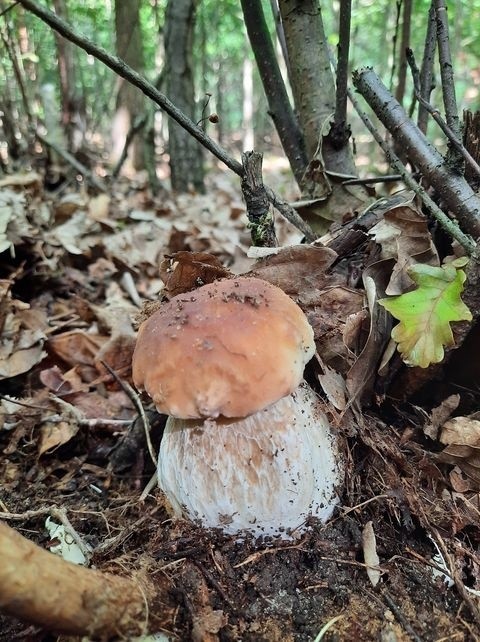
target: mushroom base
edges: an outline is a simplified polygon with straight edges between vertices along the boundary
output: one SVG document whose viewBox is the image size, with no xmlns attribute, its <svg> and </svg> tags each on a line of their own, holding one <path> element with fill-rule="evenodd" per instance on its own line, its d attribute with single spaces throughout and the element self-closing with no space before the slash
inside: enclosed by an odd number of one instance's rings
<svg viewBox="0 0 480 642">
<path fill-rule="evenodd" d="M 337 440 L 322 409 L 322 402 L 311 388 L 303 384 L 291 394 L 265 409 L 238 421 L 229 419 L 197 420 L 168 419 L 160 449 L 158 472 L 159 486 L 165 493 L 177 515 L 200 521 L 203 526 L 220 528 L 230 534 L 249 532 L 257 536 L 266 535 L 290 538 L 293 533 L 304 530 L 306 520 L 310 515 L 326 522 L 339 500 L 338 489 L 343 481 L 343 463 Z"/>
</svg>

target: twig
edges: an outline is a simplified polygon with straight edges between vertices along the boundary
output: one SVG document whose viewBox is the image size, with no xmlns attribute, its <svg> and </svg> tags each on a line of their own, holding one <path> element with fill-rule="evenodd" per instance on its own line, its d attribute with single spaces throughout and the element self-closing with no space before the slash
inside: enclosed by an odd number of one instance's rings
<svg viewBox="0 0 480 642">
<path fill-rule="evenodd" d="M 403 176 L 400 174 L 394 174 L 392 175 L 388 175 L 375 177 L 359 178 L 350 179 L 342 181 L 342 185 L 366 185 L 370 184 L 395 182 L 403 180 Z M 413 174 L 411 174 L 412 178 L 418 178 L 421 176 L 418 172 Z"/>
<path fill-rule="evenodd" d="M 455 137 L 459 140 L 461 139 L 461 131 L 456 99 L 453 68 L 450 49 L 447 10 L 445 0 L 434 0 L 435 4 L 437 35 L 437 40 L 439 53 L 440 69 L 442 84 L 442 92 L 445 110 L 447 124 L 454 133 Z"/>
<path fill-rule="evenodd" d="M 137 409 L 142 420 L 148 450 L 153 463 L 157 468 L 158 462 L 153 447 L 150 436 L 150 423 L 146 414 L 139 396 L 128 382 L 122 380 L 109 364 L 102 360 L 101 361 L 102 364 L 122 388 Z"/>
<path fill-rule="evenodd" d="M 354 73 L 354 84 L 393 136 L 408 152 L 413 161 L 428 178 L 431 184 L 436 187 L 447 204 L 456 214 L 464 229 L 475 238 L 480 237 L 480 199 L 473 191 L 464 178 L 446 167 L 443 157 L 428 141 L 416 126 L 408 117 L 401 106 L 391 95 L 371 68 L 365 68 Z M 364 122 L 384 152 L 390 165 L 401 175 L 408 187 L 417 193 L 427 208 L 445 230 L 471 254 L 475 246 L 474 241 L 465 234 L 456 222 L 450 219 L 434 202 L 423 187 L 416 183 L 391 148 L 382 138 L 366 114 Z"/>
<path fill-rule="evenodd" d="M 0 512 L 0 520 L 10 521 L 11 520 L 19 520 L 26 521 L 47 515 L 59 520 L 66 530 L 71 536 L 86 559 L 89 560 L 91 556 L 91 549 L 83 540 L 72 525 L 67 516 L 65 509 L 53 506 L 35 510 L 27 511 L 23 513 Z"/>
<path fill-rule="evenodd" d="M 112 172 L 112 178 L 116 179 L 120 173 L 121 169 L 127 158 L 129 148 L 135 137 L 141 130 L 145 125 L 147 121 L 148 117 L 148 113 L 145 113 L 141 116 L 135 118 L 126 136 L 125 143 L 123 147 L 122 152 L 115 167 Z"/>
<path fill-rule="evenodd" d="M 451 556 L 443 539 L 435 528 L 431 526 L 431 530 L 437 544 L 440 549 L 445 560 L 447 562 L 450 576 L 453 580 L 456 588 L 463 600 L 465 601 L 469 608 L 478 625 L 480 625 L 480 610 L 476 603 L 467 590 L 460 576 L 454 561 Z"/>
<path fill-rule="evenodd" d="M 425 101 L 429 102 L 431 93 L 434 87 L 433 72 L 434 59 L 436 47 L 436 31 L 435 8 L 432 1 L 429 11 L 422 63 L 420 74 L 420 94 Z M 420 130 L 426 135 L 428 123 L 428 113 L 424 106 L 420 103 L 418 112 L 417 123 Z"/>
<path fill-rule="evenodd" d="M 401 39 L 399 53 L 399 59 L 398 82 L 395 95 L 400 104 L 403 104 L 406 84 L 406 72 L 407 68 L 406 57 L 406 51 L 409 46 L 411 25 L 412 0 L 403 0 L 403 11 L 402 20 Z"/>
<path fill-rule="evenodd" d="M 399 607 L 393 599 L 389 592 L 384 588 L 382 591 L 382 595 L 397 620 L 401 625 L 410 637 L 416 642 L 423 642 L 422 638 L 415 632 L 411 625 L 406 618 Z"/>
<path fill-rule="evenodd" d="M 266 185 L 264 185 L 268 199 L 272 204 L 283 216 L 288 221 L 304 234 L 305 240 L 309 243 L 314 241 L 317 237 L 311 228 L 287 202 L 279 198 L 273 190 Z"/>
<path fill-rule="evenodd" d="M 0 12 L 0 17 L 2 17 L 8 13 L 10 11 L 17 5 L 19 0 L 17 0 L 15 1 Z"/>
<path fill-rule="evenodd" d="M 75 169 L 84 176 L 86 180 L 92 184 L 96 189 L 102 192 L 106 191 L 105 185 L 95 177 L 91 171 L 89 170 L 72 155 L 52 141 L 48 139 L 36 131 L 35 135 L 38 140 L 52 149 L 66 161 Z"/>
<path fill-rule="evenodd" d="M 434 119 L 455 149 L 464 159 L 475 173 L 480 177 L 480 167 L 478 164 L 452 130 L 440 115 L 439 111 L 424 99 L 421 94 L 420 77 L 420 73 L 416 63 L 412 49 L 407 49 L 407 60 L 410 67 L 414 84 L 415 95 L 420 104 Z"/>
<path fill-rule="evenodd" d="M 336 98 L 334 120 L 329 136 L 333 144 L 345 145 L 350 137 L 351 131 L 347 123 L 347 97 L 348 75 L 349 52 L 350 36 L 351 10 L 351 0 L 345 0 L 340 3 L 339 32 L 339 41 L 337 49 L 336 88 Z"/>
</svg>

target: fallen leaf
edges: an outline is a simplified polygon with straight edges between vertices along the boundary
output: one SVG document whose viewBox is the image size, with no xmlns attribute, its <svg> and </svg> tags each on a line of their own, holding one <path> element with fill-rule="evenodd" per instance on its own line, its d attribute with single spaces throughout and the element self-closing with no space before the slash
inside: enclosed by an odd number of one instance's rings
<svg viewBox="0 0 480 642">
<path fill-rule="evenodd" d="M 201 252 L 192 252 L 180 251 L 166 257 L 162 263 L 160 269 L 160 275 L 165 284 L 165 293 L 170 297 L 187 292 L 191 291 L 202 285 L 210 283 L 218 279 L 228 277 L 233 275 L 229 270 L 224 267 L 218 258 L 210 254 Z"/>
<path fill-rule="evenodd" d="M 460 403 L 460 395 L 457 394 L 451 395 L 442 401 L 439 405 L 432 409 L 428 420 L 423 429 L 424 433 L 433 440 L 437 440 L 439 428 L 444 425 L 447 420 L 449 419 Z"/>
<path fill-rule="evenodd" d="M 440 267 L 418 264 L 410 267 L 408 272 L 418 287 L 414 291 L 394 297 L 379 300 L 380 304 L 401 322 L 393 330 L 391 336 L 397 343 L 404 362 L 408 365 L 426 368 L 433 363 L 439 363 L 444 358 L 444 348 L 455 345 L 450 323 L 454 321 L 472 320 L 471 313 L 460 297 L 466 277 L 465 272 L 460 268 L 466 264 L 467 260 L 462 258 Z"/>
<path fill-rule="evenodd" d="M 440 442 L 447 446 L 437 457 L 440 461 L 458 466 L 465 474 L 475 482 L 477 491 L 480 486 L 480 420 L 470 417 L 460 416 L 449 420 L 445 423 L 440 435 Z"/>
<path fill-rule="evenodd" d="M 40 439 L 38 449 L 39 456 L 52 451 L 58 447 L 65 444 L 73 438 L 77 433 L 79 428 L 77 423 L 70 421 L 57 421 L 59 422 L 45 421 L 40 428 Z"/>
<path fill-rule="evenodd" d="M 377 552 L 376 545 L 376 539 L 373 527 L 373 522 L 370 521 L 366 523 L 362 532 L 362 543 L 363 547 L 364 561 L 367 566 L 366 571 L 371 584 L 376 587 L 381 577 L 381 571 L 377 568 L 380 562 Z"/>
</svg>

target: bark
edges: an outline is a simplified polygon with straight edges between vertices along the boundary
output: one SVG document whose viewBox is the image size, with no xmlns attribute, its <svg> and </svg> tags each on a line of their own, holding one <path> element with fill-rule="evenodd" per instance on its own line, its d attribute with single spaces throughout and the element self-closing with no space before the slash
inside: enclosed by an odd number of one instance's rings
<svg viewBox="0 0 480 642">
<path fill-rule="evenodd" d="M 142 39 L 139 10 L 140 6 L 140 0 L 115 0 L 115 22 L 117 55 L 137 72 L 142 73 L 144 64 L 143 60 Z M 113 125 L 113 145 L 112 160 L 118 161 L 125 144 L 126 138 L 136 116 L 145 112 L 145 103 L 142 93 L 128 82 L 120 78 L 116 109 Z M 133 142 L 129 159 L 135 169 L 143 169 L 145 165 L 144 158 L 144 145 L 141 137 L 136 137 Z"/>
<path fill-rule="evenodd" d="M 192 58 L 193 50 L 193 33 L 197 0 L 169 0 L 166 11 L 165 24 L 165 46 L 167 91 L 175 105 L 183 112 L 195 120 L 195 110 L 193 68 Z M 169 121 L 169 145 L 171 180 L 173 189 L 182 192 L 188 191 L 192 184 L 198 191 L 204 191 L 203 174 L 203 166 L 201 149 L 186 131 L 175 123 Z"/>
<path fill-rule="evenodd" d="M 434 87 L 434 76 L 433 72 L 435 51 L 436 51 L 436 29 L 435 10 L 432 4 L 429 10 L 427 26 L 420 76 L 420 92 L 423 100 L 429 103 L 431 93 Z M 426 135 L 428 124 L 428 112 L 424 105 L 420 104 L 418 111 L 417 125 L 422 132 Z"/>
<path fill-rule="evenodd" d="M 403 6 L 402 27 L 401 40 L 399 54 L 399 62 L 398 81 L 395 96 L 397 100 L 400 104 L 403 104 L 405 94 L 407 69 L 406 51 L 410 46 L 411 15 L 412 11 L 412 0 L 404 0 Z"/>
<path fill-rule="evenodd" d="M 436 190 L 438 194 L 457 218 L 462 229 L 476 239 L 480 238 L 480 199 L 463 177 L 449 167 L 438 150 L 430 143 L 379 79 L 371 68 L 364 68 L 354 73 L 354 85 L 359 91 L 398 144 L 404 148 L 408 156 L 426 177 L 428 181 Z"/>
<path fill-rule="evenodd" d="M 335 110 L 335 86 L 329 58 L 328 45 L 324 31 L 321 11 L 317 0 L 280 0 L 279 5 L 282 18 L 290 63 L 292 72 L 293 92 L 306 147 L 307 157 L 311 160 L 321 147 L 325 167 L 328 171 L 346 175 L 355 175 L 355 168 L 351 152 L 348 146 L 344 146 L 340 149 L 334 149 L 324 137 L 329 132 L 329 123 Z"/>
<path fill-rule="evenodd" d="M 263 158 L 261 153 L 251 151 L 242 153 L 242 158 L 245 171 L 244 177 L 242 181 L 242 190 L 246 205 L 253 246 L 266 247 L 275 247 L 277 244 L 275 233 L 273 216 L 270 210 L 270 203 L 263 183 L 262 174 L 262 164 Z"/>
<path fill-rule="evenodd" d="M 293 173 L 297 181 L 300 182 L 308 162 L 303 143 L 302 134 L 290 103 L 282 77 L 268 29 L 260 0 L 242 0 L 242 7 L 248 35 L 255 57 L 268 103 L 270 114 L 273 120 L 283 148 L 287 156 Z"/>
<path fill-rule="evenodd" d="M 76 85 L 75 60 L 75 50 L 73 44 L 55 32 L 55 38 L 57 51 L 62 113 L 62 124 L 64 128 L 69 150 L 74 151 L 79 149 L 83 142 L 83 138 L 84 128 L 78 126 L 84 119 L 81 97 L 77 94 Z M 53 4 L 56 14 L 65 19 L 69 19 L 65 0 L 53 0 Z"/>
<path fill-rule="evenodd" d="M 148 589 L 135 580 L 103 573 L 70 563 L 36 545 L 5 524 L 0 522 L 0 608 L 3 612 L 56 632 L 90 637 L 140 634 L 146 622 Z"/>
</svg>

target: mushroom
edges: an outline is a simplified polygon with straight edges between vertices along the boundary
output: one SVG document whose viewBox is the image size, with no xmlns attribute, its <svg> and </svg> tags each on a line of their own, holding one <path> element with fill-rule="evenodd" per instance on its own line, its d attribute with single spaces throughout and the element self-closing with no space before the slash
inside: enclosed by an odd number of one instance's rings
<svg viewBox="0 0 480 642">
<path fill-rule="evenodd" d="M 133 377 L 135 386 L 147 390 L 159 412 L 169 415 L 160 448 L 157 480 L 176 513 L 201 522 L 206 527 L 219 527 L 228 533 L 250 532 L 256 535 L 279 535 L 288 537 L 292 530 L 303 529 L 308 515 L 324 521 L 330 517 L 338 500 L 337 488 L 342 483 L 343 469 L 337 440 L 322 409 L 322 401 L 303 380 L 303 369 L 315 352 L 313 331 L 301 309 L 279 288 L 257 278 L 238 277 L 208 284 L 192 292 L 174 297 L 141 325 L 133 357 Z"/>
</svg>

